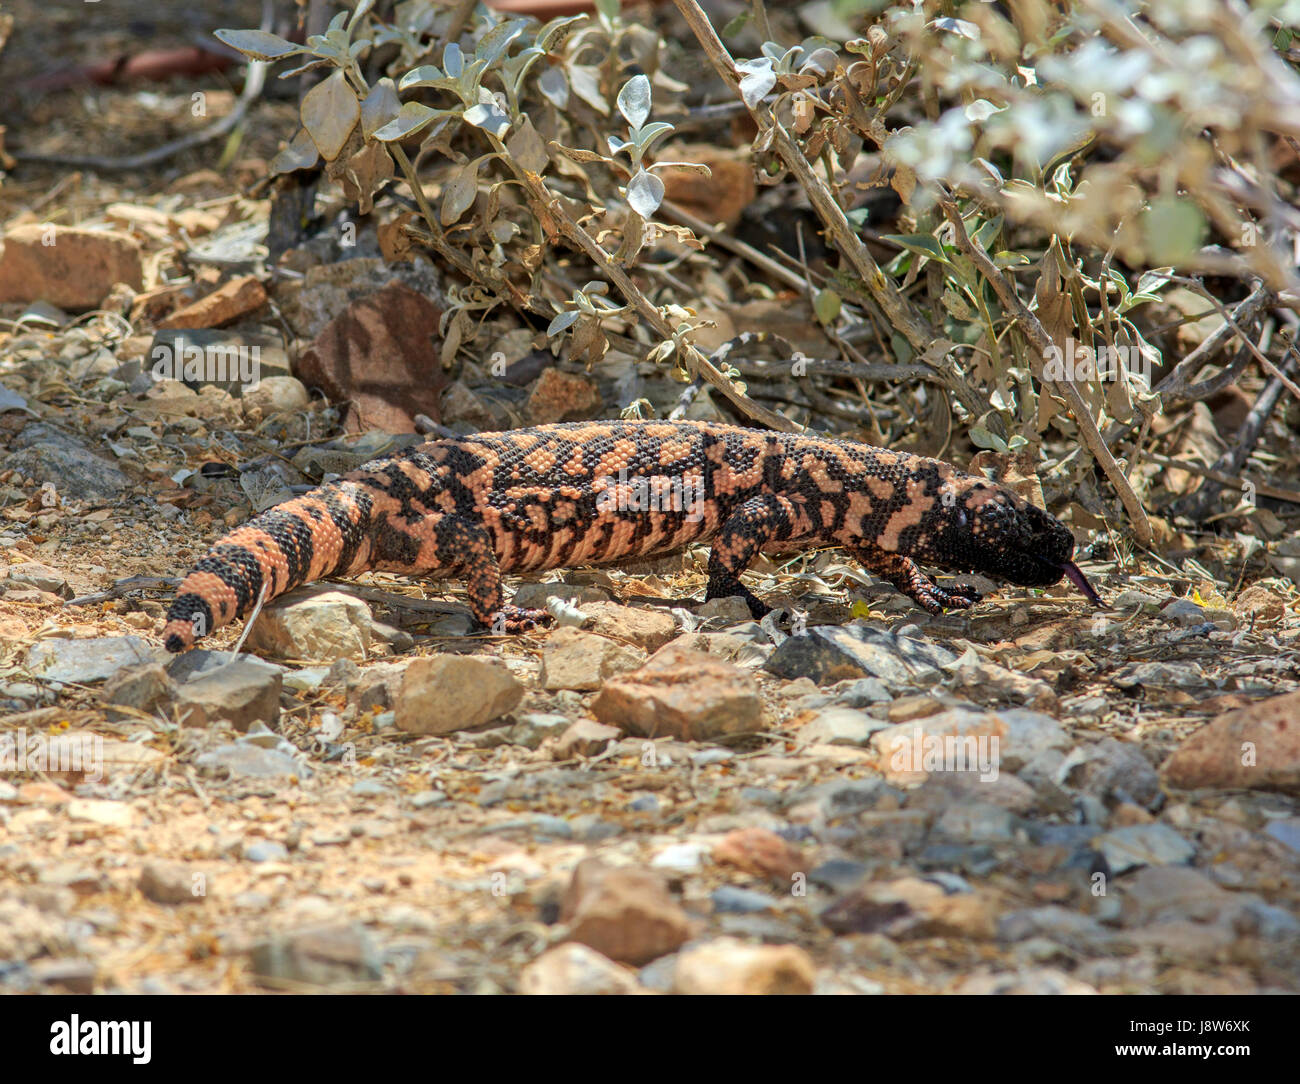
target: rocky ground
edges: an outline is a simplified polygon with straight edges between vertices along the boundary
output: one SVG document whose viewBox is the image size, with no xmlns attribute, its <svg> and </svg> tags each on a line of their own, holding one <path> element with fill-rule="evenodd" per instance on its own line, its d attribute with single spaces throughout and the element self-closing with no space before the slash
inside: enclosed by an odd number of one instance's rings
<svg viewBox="0 0 1300 1084">
<path fill-rule="evenodd" d="M 439 992 L 1293 992 L 1300 988 L 1300 552 L 1285 507 L 1270 516 L 1267 563 L 1252 537 L 1176 539 L 1142 560 L 1082 560 L 1108 605 L 1095 613 L 1068 584 L 1040 593 L 1004 587 L 973 611 L 933 618 L 831 552 L 757 565 L 747 583 L 786 612 L 757 624 L 734 599 L 703 604 L 704 550 L 622 571 L 576 570 L 509 586 L 522 604 L 551 606 L 558 627 L 507 639 L 472 633 L 461 584 L 418 584 L 378 574 L 293 595 L 263 612 L 235 657 L 240 624 L 180 658 L 164 654 L 157 635 L 175 581 L 225 528 L 322 479 L 420 438 L 384 434 L 386 416 L 430 415 L 457 432 L 593 415 L 644 397 L 665 412 L 681 389 L 616 345 L 596 372 L 554 367 L 543 336 L 471 309 L 431 383 L 418 383 L 448 295 L 429 264 L 395 264 L 394 235 L 364 223 L 346 250 L 329 230 L 265 271 L 266 200 L 247 194 L 280 142 L 272 101 L 225 173 L 194 154 L 119 183 L 53 170 L 7 180 L 0 201 L 7 237 L 0 287 L 0 989 L 114 992 L 376 991 Z M 156 145 L 161 115 L 185 118 L 191 99 L 184 84 L 34 102 L 25 146 L 111 153 L 122 134 L 99 118 L 135 120 L 130 147 Z M 183 335 L 209 361 L 227 347 L 258 358 L 261 381 L 152 379 L 151 361 Z M 347 381 L 360 342 L 392 393 L 368 398 Z M 812 322 L 781 298 L 760 303 L 788 338 Z M 43 70 L 40 50 L 10 46 L 28 73 Z M 253 25 L 259 5 L 243 3 L 226 24 Z M 1212 441 L 1216 425 L 1204 411 L 1187 428 Z M 211 117 L 232 106 L 234 94 L 209 96 Z M 334 390 L 332 407 L 298 380 Z M 749 300 L 737 325 L 761 324 Z"/>
<path fill-rule="evenodd" d="M 229 514 L 249 511 L 235 479 L 215 477 L 200 508 L 194 487 L 159 488 L 218 409 L 227 435 L 256 443 L 250 412 L 205 390 L 191 413 L 128 421 L 96 401 L 58 408 L 59 424 L 6 411 L 0 582 L 0 756 L 0 982 L 6 988 L 112 991 L 383 990 L 401 991 L 1238 992 L 1295 990 L 1300 983 L 1300 704 L 1295 597 L 1258 585 L 1228 601 L 1176 599 L 1156 583 L 1090 568 L 1111 603 L 1096 615 L 1065 587 L 1040 595 L 1008 588 L 972 612 L 930 619 L 886 586 L 860 583 L 834 553 L 760 570 L 750 582 L 797 615 L 755 624 L 736 601 L 668 603 L 703 594 L 703 551 L 627 572 L 576 572 L 519 587 L 528 605 L 550 599 L 560 627 L 519 637 L 472 636 L 458 585 L 419 587 L 379 574 L 290 596 L 262 613 L 238 658 L 216 649 L 169 657 L 157 645 L 167 590 L 105 591 L 121 575 L 179 573 Z M 75 359 L 46 357 L 42 375 L 74 373 Z M 32 390 L 11 367 L 3 379 L 11 396 Z M 211 638 L 212 648 L 232 647 L 238 626 Z"/>
</svg>

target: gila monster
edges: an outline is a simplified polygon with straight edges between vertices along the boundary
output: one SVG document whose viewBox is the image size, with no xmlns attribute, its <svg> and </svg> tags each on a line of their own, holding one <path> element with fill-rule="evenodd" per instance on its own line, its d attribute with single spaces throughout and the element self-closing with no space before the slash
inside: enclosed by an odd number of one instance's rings
<svg viewBox="0 0 1300 1084">
<path fill-rule="evenodd" d="M 175 653 L 268 600 L 312 580 L 373 570 L 465 579 L 473 617 L 499 632 L 521 631 L 549 619 L 548 613 L 504 604 L 500 576 L 577 565 L 607 564 L 675 552 L 690 543 L 712 541 L 706 598 L 740 595 L 756 617 L 768 611 L 738 578 L 760 551 L 777 553 L 836 545 L 930 612 L 973 606 L 981 596 L 968 586 L 941 588 L 917 567 L 920 562 L 953 571 L 974 571 L 1024 586 L 1047 587 L 1067 575 L 1094 604 L 1101 601 L 1073 563 L 1074 539 L 1065 524 L 1006 489 L 937 460 L 846 441 L 696 421 L 589 421 L 433 441 L 368 464 L 258 515 L 221 539 L 181 582 L 163 633 L 166 647 Z"/>
</svg>

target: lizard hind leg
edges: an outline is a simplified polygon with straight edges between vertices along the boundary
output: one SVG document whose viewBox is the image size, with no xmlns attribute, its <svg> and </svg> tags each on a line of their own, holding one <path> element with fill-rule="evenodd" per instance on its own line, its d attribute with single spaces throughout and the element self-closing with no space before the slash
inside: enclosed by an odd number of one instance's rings
<svg viewBox="0 0 1300 1084">
<path fill-rule="evenodd" d="M 439 519 L 435 528 L 438 552 L 448 554 L 448 562 L 465 580 L 469 606 L 476 623 L 499 635 L 524 631 L 552 621 L 551 615 L 546 611 L 504 604 L 500 569 L 489 532 L 484 526 L 460 515 L 446 515 Z"/>
</svg>

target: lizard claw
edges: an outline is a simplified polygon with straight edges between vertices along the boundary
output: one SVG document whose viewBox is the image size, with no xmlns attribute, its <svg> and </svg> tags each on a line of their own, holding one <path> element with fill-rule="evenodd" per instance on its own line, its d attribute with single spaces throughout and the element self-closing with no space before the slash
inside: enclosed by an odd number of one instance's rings
<svg viewBox="0 0 1300 1084">
<path fill-rule="evenodd" d="M 523 632 L 554 621 L 552 615 L 545 610 L 528 608 L 506 604 L 492 614 L 487 626 L 494 635 L 502 635 Z"/>
</svg>

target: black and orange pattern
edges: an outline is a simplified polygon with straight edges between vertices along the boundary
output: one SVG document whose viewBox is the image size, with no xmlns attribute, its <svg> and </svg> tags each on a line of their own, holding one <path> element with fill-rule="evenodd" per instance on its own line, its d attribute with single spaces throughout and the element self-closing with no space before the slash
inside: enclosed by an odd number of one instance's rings
<svg viewBox="0 0 1300 1084">
<path fill-rule="evenodd" d="M 1096 596 L 1071 561 L 1075 541 L 1065 525 L 1008 490 L 940 461 L 834 439 L 760 431 L 706 422 L 599 421 L 550 425 L 427 443 L 393 458 L 379 460 L 263 513 L 221 539 L 182 582 L 164 628 L 165 646 L 175 653 L 268 600 L 315 579 L 372 570 L 465 579 L 474 618 L 498 631 L 520 631 L 550 618 L 545 612 L 504 605 L 500 574 L 611 563 L 675 552 L 690 543 L 712 540 L 707 598 L 741 595 L 757 617 L 767 609 L 738 579 L 756 555 L 836 545 L 931 612 L 972 606 L 980 597 L 969 587 L 942 589 L 917 566 L 924 563 L 951 571 L 975 571 L 1025 586 L 1048 586 L 1067 574 L 1095 602 Z M 682 500 L 636 500 L 636 480 L 684 495 Z"/>
</svg>

